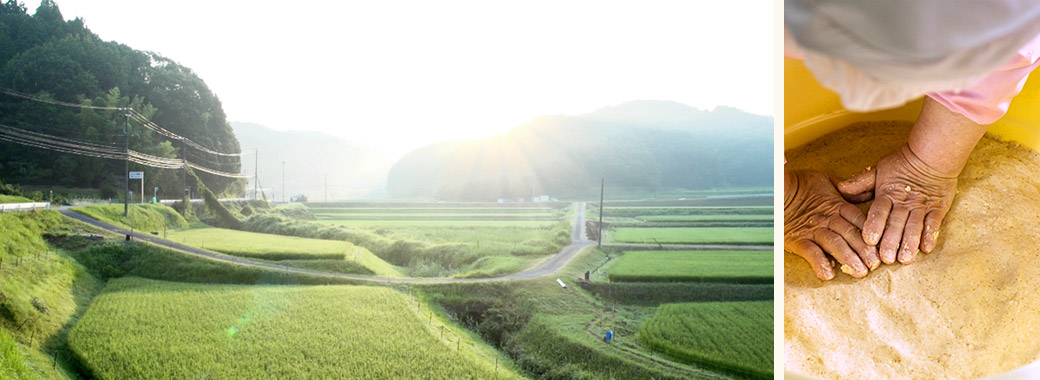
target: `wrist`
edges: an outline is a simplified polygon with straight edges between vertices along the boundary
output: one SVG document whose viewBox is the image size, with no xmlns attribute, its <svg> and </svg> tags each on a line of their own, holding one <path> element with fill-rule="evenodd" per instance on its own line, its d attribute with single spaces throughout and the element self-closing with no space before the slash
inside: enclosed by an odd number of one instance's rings
<svg viewBox="0 0 1040 380">
<path fill-rule="evenodd" d="M 784 168 L 784 209 L 788 210 L 796 198 L 796 194 L 798 190 L 797 182 L 797 174 Z"/>
<path fill-rule="evenodd" d="M 906 146 L 911 153 L 932 172 L 944 177 L 956 177 L 964 167 L 970 154 L 987 129 L 987 125 L 982 125 L 950 110 L 930 98 L 926 98 L 920 114 L 911 132 Z"/>
<path fill-rule="evenodd" d="M 902 146 L 898 151 L 908 165 L 920 174 L 933 179 L 945 179 L 956 178 L 963 168 L 963 164 L 955 168 L 947 168 L 943 169 L 934 167 L 913 150 L 912 145 L 908 143 Z"/>
<path fill-rule="evenodd" d="M 952 152 L 944 152 L 916 147 L 912 140 L 901 147 L 900 151 L 906 161 L 913 166 L 919 171 L 928 175 L 943 178 L 955 178 L 959 175 L 967 161 L 967 156 L 970 155 L 970 150 L 964 153 L 962 158 Z"/>
</svg>

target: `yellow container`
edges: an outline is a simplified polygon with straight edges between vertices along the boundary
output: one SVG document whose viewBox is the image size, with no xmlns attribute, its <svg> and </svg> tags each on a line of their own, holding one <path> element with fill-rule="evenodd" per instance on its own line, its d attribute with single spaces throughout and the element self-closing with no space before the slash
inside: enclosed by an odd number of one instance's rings
<svg viewBox="0 0 1040 380">
<path fill-rule="evenodd" d="M 920 99 L 896 109 L 867 113 L 854 113 L 843 109 L 836 94 L 820 86 L 811 74 L 799 60 L 785 59 L 784 66 L 784 149 L 788 150 L 799 146 L 855 122 L 868 121 L 899 120 L 915 121 L 921 107 Z M 1040 69 L 1031 75 L 1022 91 L 1014 98 L 1007 114 L 990 127 L 989 131 L 1005 139 L 1018 142 L 1034 150 L 1040 151 Z"/>
<path fill-rule="evenodd" d="M 784 59 L 784 149 L 788 150 L 800 146 L 855 122 L 896 120 L 915 121 L 921 109 L 922 99 L 915 101 L 896 109 L 867 113 L 855 113 L 843 109 L 836 94 L 820 86 L 812 75 L 799 60 Z M 988 131 L 1004 139 L 1018 142 L 1031 149 L 1040 151 L 1040 68 L 1031 74 L 1024 88 L 1013 100 L 1006 115 L 989 127 Z M 994 380 L 1040 379 L 1040 360 L 1015 370 L 987 378 Z M 784 379 L 797 380 L 816 380 L 786 371 Z"/>
</svg>

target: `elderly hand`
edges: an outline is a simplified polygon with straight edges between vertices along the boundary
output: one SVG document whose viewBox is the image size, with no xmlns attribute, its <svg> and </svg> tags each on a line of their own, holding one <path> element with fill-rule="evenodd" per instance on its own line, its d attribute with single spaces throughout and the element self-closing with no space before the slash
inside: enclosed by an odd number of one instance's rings
<svg viewBox="0 0 1040 380">
<path fill-rule="evenodd" d="M 785 171 L 784 240 L 785 249 L 802 257 L 810 264 L 818 277 L 823 280 L 830 280 L 835 276 L 827 253 L 842 264 L 841 270 L 857 278 L 862 278 L 868 274 L 868 267 L 875 270 L 880 264 L 875 247 L 865 243 L 862 237 L 861 229 L 866 218 L 860 209 L 846 201 L 836 189 L 833 181 L 824 173 L 817 171 Z"/>
<path fill-rule="evenodd" d="M 952 205 L 957 183 L 957 173 L 944 173 L 932 168 L 919 158 L 907 144 L 880 159 L 875 167 L 866 170 L 839 184 L 838 189 L 848 200 L 859 201 L 869 199 L 872 191 L 874 200 L 869 210 L 863 228 L 863 239 L 867 244 L 876 246 L 880 243 L 879 249 L 881 260 L 887 264 L 893 263 L 897 258 L 900 263 L 907 264 L 912 262 L 919 251 L 930 252 L 936 247 L 940 224 Z"/>
</svg>

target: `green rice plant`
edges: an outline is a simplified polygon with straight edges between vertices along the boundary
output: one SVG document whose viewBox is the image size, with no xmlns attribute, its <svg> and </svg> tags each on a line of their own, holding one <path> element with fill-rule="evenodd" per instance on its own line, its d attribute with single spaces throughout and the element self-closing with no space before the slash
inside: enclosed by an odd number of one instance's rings
<svg viewBox="0 0 1040 380">
<path fill-rule="evenodd" d="M 577 284 L 596 297 L 623 305 L 656 306 L 667 303 L 700 302 L 744 301 L 770 301 L 774 299 L 774 288 L 772 284 L 743 284 L 721 283 L 679 282 L 581 282 Z"/>
<path fill-rule="evenodd" d="M 192 246 L 201 247 L 215 251 L 237 256 L 258 258 L 268 260 L 342 259 L 359 248 L 348 242 L 282 236 L 210 227 L 167 231 L 166 239 Z"/>
<path fill-rule="evenodd" d="M 773 251 L 628 251 L 609 268 L 608 278 L 612 281 L 621 282 L 712 282 L 758 284 L 773 284 Z"/>
<path fill-rule="evenodd" d="M 639 329 L 639 340 L 645 344 L 672 357 L 748 377 L 766 379 L 773 379 L 773 302 L 713 302 L 709 303 L 694 303 L 666 304 L 659 307 L 656 314 Z"/>
<path fill-rule="evenodd" d="M 390 288 L 361 286 L 239 286 L 168 283 L 134 278 L 112 280 L 69 335 L 70 347 L 96 379 L 204 378 L 213 380 L 228 379 L 307 379 L 316 378 L 359 379 L 522 379 L 503 362 L 497 364 L 498 354 L 433 315 L 415 299 Z"/>
<path fill-rule="evenodd" d="M 615 242 L 653 244 L 657 243 L 666 244 L 773 244 L 773 227 L 749 227 L 745 228 L 725 227 L 708 227 L 706 228 L 617 228 L 611 231 L 607 237 Z"/>
<path fill-rule="evenodd" d="M 638 206 L 612 207 L 608 204 L 605 210 L 605 217 L 628 217 L 630 218 L 648 216 L 682 216 L 687 215 L 691 216 L 696 215 L 710 216 L 729 215 L 773 215 L 773 206 L 737 206 L 715 207 L 664 207 L 648 206 L 642 207 Z M 598 218 L 599 209 L 594 205 L 587 206 L 587 215 L 591 218 Z"/>
<path fill-rule="evenodd" d="M 738 214 L 716 215 L 640 215 L 635 218 L 647 221 L 653 221 L 666 222 L 673 221 L 677 222 L 694 221 L 772 221 L 774 217 L 772 214 L 752 214 L 742 215 Z"/>
</svg>

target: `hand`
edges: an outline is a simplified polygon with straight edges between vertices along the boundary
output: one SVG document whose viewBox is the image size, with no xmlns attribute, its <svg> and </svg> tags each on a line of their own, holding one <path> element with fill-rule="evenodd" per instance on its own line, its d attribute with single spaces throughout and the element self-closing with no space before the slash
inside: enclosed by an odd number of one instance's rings
<svg viewBox="0 0 1040 380">
<path fill-rule="evenodd" d="M 940 225 L 951 206 L 956 191 L 957 173 L 943 173 L 932 168 L 917 156 L 908 144 L 880 159 L 875 168 L 869 168 L 838 185 L 838 189 L 847 200 L 862 201 L 869 199 L 872 191 L 874 200 L 869 210 L 863 228 L 863 239 L 868 245 L 879 246 L 881 260 L 887 264 L 895 263 L 898 249 L 898 261 L 904 264 L 912 263 L 919 251 L 930 252 L 936 247 Z"/>
<path fill-rule="evenodd" d="M 819 171 L 785 171 L 784 240 L 784 248 L 802 257 L 810 264 L 818 277 L 823 280 L 831 280 L 834 276 L 832 265 L 826 255 L 829 254 L 842 264 L 841 270 L 857 278 L 862 278 L 868 274 L 868 268 L 875 269 L 881 264 L 874 247 L 865 243 L 862 237 L 861 229 L 866 218 L 860 209 L 846 201 L 837 190 L 831 178 Z"/>
</svg>

